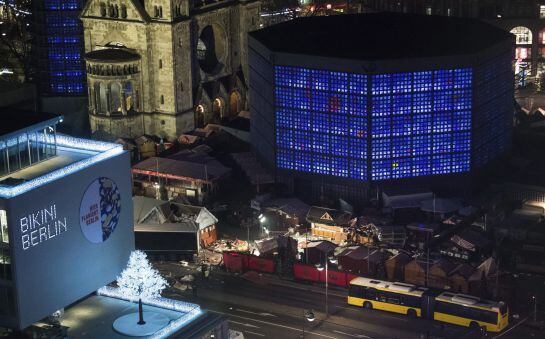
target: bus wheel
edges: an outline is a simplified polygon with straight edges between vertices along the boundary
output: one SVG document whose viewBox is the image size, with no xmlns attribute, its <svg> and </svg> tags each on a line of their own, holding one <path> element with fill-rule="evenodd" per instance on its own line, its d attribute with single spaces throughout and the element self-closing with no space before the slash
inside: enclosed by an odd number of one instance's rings
<svg viewBox="0 0 545 339">
<path fill-rule="evenodd" d="M 473 321 L 471 321 L 469 325 L 469 327 L 473 330 L 478 330 L 479 328 L 479 324 L 477 322 Z"/>
<path fill-rule="evenodd" d="M 417 315 L 416 311 L 413 309 L 408 309 L 407 311 L 407 315 L 412 318 L 415 318 Z"/>
<path fill-rule="evenodd" d="M 364 302 L 363 306 L 365 309 L 369 309 L 369 310 L 373 309 L 373 307 L 371 303 L 367 301 L 365 302 Z"/>
</svg>

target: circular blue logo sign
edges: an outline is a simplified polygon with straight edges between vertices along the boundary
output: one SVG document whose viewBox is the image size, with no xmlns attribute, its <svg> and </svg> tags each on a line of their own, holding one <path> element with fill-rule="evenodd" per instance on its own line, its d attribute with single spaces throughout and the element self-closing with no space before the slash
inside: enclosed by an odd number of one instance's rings
<svg viewBox="0 0 545 339">
<path fill-rule="evenodd" d="M 107 240 L 114 231 L 118 223 L 121 210 L 121 199 L 118 187 L 113 180 L 105 177 L 101 177 L 93 181 L 88 187 L 83 197 L 80 207 L 80 226 L 84 235 L 90 242 L 97 243 L 101 243 Z"/>
</svg>

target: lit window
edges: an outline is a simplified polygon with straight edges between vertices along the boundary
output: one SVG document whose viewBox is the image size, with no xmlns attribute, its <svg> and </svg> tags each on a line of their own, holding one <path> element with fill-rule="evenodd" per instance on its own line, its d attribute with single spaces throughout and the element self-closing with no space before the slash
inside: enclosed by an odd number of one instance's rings
<svg viewBox="0 0 545 339">
<path fill-rule="evenodd" d="M 516 39 L 516 43 L 517 45 L 521 45 L 532 44 L 532 32 L 527 27 L 521 26 L 517 26 L 510 31 L 510 33 L 515 35 Z"/>
<path fill-rule="evenodd" d="M 545 18 L 545 5 L 540 5 L 539 8 L 540 11 L 539 12 L 540 18 Z"/>
<path fill-rule="evenodd" d="M 4 210 L 0 210 L 0 229 L 1 241 L 4 243 L 9 243 L 8 228 L 6 211 Z"/>
<path fill-rule="evenodd" d="M 432 15 L 432 8 L 430 7 L 426 7 L 425 11 L 426 13 L 426 15 Z"/>
</svg>

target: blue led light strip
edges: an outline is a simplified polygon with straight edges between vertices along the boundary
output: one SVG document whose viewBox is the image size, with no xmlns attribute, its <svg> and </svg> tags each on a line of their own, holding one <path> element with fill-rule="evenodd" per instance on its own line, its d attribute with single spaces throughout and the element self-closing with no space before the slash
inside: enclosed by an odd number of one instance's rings
<svg viewBox="0 0 545 339">
<path fill-rule="evenodd" d="M 58 134 L 56 138 L 58 147 L 62 147 L 96 153 L 90 157 L 76 162 L 38 177 L 15 186 L 6 187 L 0 185 L 0 198 L 11 198 L 27 192 L 81 170 L 89 167 L 104 160 L 114 157 L 123 153 L 124 151 L 121 145 L 71 137 L 66 135 Z"/>
<path fill-rule="evenodd" d="M 186 325 L 194 320 L 202 314 L 202 312 L 199 305 L 181 301 L 159 297 L 161 298 L 147 299 L 142 299 L 142 303 L 152 306 L 183 313 L 185 314 L 172 321 L 165 327 L 152 335 L 150 338 L 156 339 L 163 338 L 167 338 L 182 329 Z M 97 295 L 105 296 L 133 302 L 135 301 L 128 298 L 119 292 L 117 288 L 105 286 L 97 290 Z"/>
</svg>

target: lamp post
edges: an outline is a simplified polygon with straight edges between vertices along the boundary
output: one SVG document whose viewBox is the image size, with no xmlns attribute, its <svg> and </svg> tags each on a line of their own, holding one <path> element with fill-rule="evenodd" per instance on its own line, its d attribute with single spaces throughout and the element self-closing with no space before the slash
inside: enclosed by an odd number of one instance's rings
<svg viewBox="0 0 545 339">
<path fill-rule="evenodd" d="M 315 319 L 314 312 L 313 314 L 312 310 L 305 310 L 304 313 L 305 320 L 309 322 L 313 322 Z M 303 322 L 302 334 L 302 338 L 306 337 L 305 336 L 305 322 Z"/>
<path fill-rule="evenodd" d="M 328 316 L 328 265 L 329 257 L 326 256 L 325 265 L 325 285 L 326 289 L 325 298 L 325 307 L 326 319 Z M 322 264 L 317 264 L 319 265 L 316 265 L 317 270 L 320 271 L 320 272 L 324 270 L 324 266 L 320 265 Z"/>
<path fill-rule="evenodd" d="M 534 305 L 534 322 L 537 322 L 537 298 L 536 296 L 532 296 L 533 301 Z"/>
<path fill-rule="evenodd" d="M 267 235 L 268 235 L 268 231 L 265 227 L 264 229 L 264 222 L 266 221 L 266 217 L 262 214 L 260 214 L 258 218 L 260 224 L 261 230 L 261 234 L 263 235 L 264 230 Z"/>
</svg>

